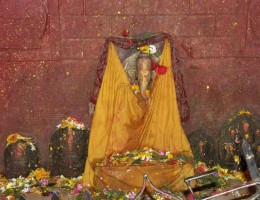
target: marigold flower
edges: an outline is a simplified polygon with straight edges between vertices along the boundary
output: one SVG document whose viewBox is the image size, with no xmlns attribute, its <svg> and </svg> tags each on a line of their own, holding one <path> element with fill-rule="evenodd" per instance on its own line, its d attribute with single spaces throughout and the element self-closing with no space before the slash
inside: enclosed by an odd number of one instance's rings
<svg viewBox="0 0 260 200">
<path fill-rule="evenodd" d="M 174 158 L 173 157 L 173 155 L 171 153 L 167 155 L 168 159 Z"/>
<path fill-rule="evenodd" d="M 24 137 L 21 135 L 17 133 L 13 133 L 15 134 L 10 134 L 7 138 L 7 145 L 6 146 L 10 145 L 11 144 L 15 143 L 19 140 L 31 141 L 31 138 L 29 137 Z"/>
<path fill-rule="evenodd" d="M 149 54 L 149 46 L 147 45 L 143 46 L 142 45 L 139 49 L 145 53 Z"/>
<path fill-rule="evenodd" d="M 147 89 L 145 92 L 146 95 L 149 95 L 150 93 L 149 89 L 148 91 Z"/>
<path fill-rule="evenodd" d="M 240 162 L 240 160 L 238 156 L 236 154 L 234 157 L 234 162 L 237 164 L 241 163 Z"/>
<path fill-rule="evenodd" d="M 38 180 L 46 178 L 49 178 L 50 176 L 50 172 L 46 172 L 44 168 L 37 168 L 33 173 L 32 171 L 28 177 L 34 177 Z"/>
<path fill-rule="evenodd" d="M 239 111 L 238 115 L 246 114 L 247 115 L 251 115 L 250 111 L 246 110 L 243 110 Z"/>
<path fill-rule="evenodd" d="M 20 136 L 22 136 L 16 133 L 14 134 L 12 134 L 7 137 L 7 141 L 8 145 L 13 143 L 17 142 L 18 139 L 16 139 Z"/>
</svg>

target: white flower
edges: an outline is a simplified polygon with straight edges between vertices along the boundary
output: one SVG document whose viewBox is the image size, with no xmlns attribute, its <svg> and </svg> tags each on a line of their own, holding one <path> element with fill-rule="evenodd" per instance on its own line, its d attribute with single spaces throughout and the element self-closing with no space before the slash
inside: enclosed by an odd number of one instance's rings
<svg viewBox="0 0 260 200">
<path fill-rule="evenodd" d="M 3 194 L 6 189 L 5 188 L 5 187 L 1 187 L 0 190 Z"/>
<path fill-rule="evenodd" d="M 14 188 L 14 186 L 15 184 L 11 182 L 9 182 L 6 187 L 7 189 Z"/>
<path fill-rule="evenodd" d="M 27 187 L 22 190 L 21 191 L 22 193 L 26 193 L 30 192 L 30 188 Z"/>
<path fill-rule="evenodd" d="M 149 45 L 149 50 L 150 54 L 152 54 L 156 53 L 157 50 L 155 45 Z"/>
<path fill-rule="evenodd" d="M 12 178 L 11 181 L 15 183 L 16 183 L 17 180 L 14 178 Z"/>
<path fill-rule="evenodd" d="M 55 127 L 59 128 L 61 127 L 61 124 L 60 124 Z"/>
<path fill-rule="evenodd" d="M 30 181 L 30 180 L 26 178 L 24 181 L 26 186 Z"/>
<path fill-rule="evenodd" d="M 77 124 L 76 127 L 78 129 L 85 130 L 85 128 L 84 124 Z"/>
<path fill-rule="evenodd" d="M 22 180 L 19 180 L 17 183 L 18 188 L 19 187 L 22 187 L 24 184 Z"/>
<path fill-rule="evenodd" d="M 31 151 L 35 151 L 36 149 L 35 145 L 32 143 L 30 143 L 31 149 Z"/>
<path fill-rule="evenodd" d="M 78 181 L 82 180 L 83 176 L 81 175 L 77 177 L 76 180 L 77 181 Z"/>
</svg>

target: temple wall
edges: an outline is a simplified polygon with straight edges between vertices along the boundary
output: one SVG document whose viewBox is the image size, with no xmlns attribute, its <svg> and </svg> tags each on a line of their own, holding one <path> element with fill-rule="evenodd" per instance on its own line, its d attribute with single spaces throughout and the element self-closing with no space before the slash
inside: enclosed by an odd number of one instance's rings
<svg viewBox="0 0 260 200">
<path fill-rule="evenodd" d="M 33 137 L 39 147 L 43 166 L 48 166 L 48 143 L 60 120 L 68 116 L 75 116 L 90 126 L 91 118 L 88 114 L 88 103 L 92 90 L 99 59 L 105 39 L 110 36 L 121 36 L 124 29 L 128 29 L 131 35 L 139 34 L 145 32 L 165 32 L 173 36 L 180 57 L 185 87 L 191 111 L 190 120 L 183 125 L 187 134 L 201 127 L 212 129 L 212 134 L 217 136 L 219 127 L 227 120 L 231 113 L 247 109 L 260 116 L 260 63 L 260 0 L 206 0 L 130 0 L 126 1 L 118 0 L 36 0 L 9 0 L 0 2 L 0 137 L 0 172 L 4 169 L 3 159 L 6 137 L 10 134 L 15 132 Z"/>
</svg>

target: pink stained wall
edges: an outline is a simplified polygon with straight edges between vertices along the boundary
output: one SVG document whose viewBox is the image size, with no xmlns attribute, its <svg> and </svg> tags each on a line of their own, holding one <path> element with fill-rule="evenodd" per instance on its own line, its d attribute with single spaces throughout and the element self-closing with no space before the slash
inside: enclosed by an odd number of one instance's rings
<svg viewBox="0 0 260 200">
<path fill-rule="evenodd" d="M 17 132 L 24 135 L 32 136 L 38 145 L 43 166 L 48 166 L 48 143 L 60 120 L 68 116 L 75 116 L 87 124 L 91 125 L 91 118 L 88 114 L 88 103 L 92 90 L 99 59 L 105 39 L 111 36 L 121 36 L 124 29 L 128 29 L 131 35 L 139 34 L 145 32 L 165 32 L 172 35 L 175 39 L 181 60 L 183 76 L 191 113 L 190 120 L 183 125 L 187 134 L 201 127 L 212 129 L 212 135 L 218 135 L 217 129 L 229 118 L 230 114 L 244 108 L 248 109 L 254 113 L 260 115 L 260 85 L 259 81 L 260 71 L 260 0 L 210 0 L 206 1 L 202 0 L 112 0 L 59 0 L 0 0 L 0 130 L 0 171 L 4 171 L 3 154 L 6 139 L 9 134 Z"/>
</svg>

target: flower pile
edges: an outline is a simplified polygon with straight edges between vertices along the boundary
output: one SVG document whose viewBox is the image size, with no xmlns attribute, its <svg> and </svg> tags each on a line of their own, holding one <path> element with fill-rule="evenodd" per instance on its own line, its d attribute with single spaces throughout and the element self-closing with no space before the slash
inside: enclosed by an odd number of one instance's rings
<svg viewBox="0 0 260 200">
<path fill-rule="evenodd" d="M 197 180 L 197 186 L 200 188 L 204 188 L 202 187 L 208 185 L 212 185 L 212 187 L 211 188 L 207 188 L 204 190 L 200 192 L 196 192 L 196 195 L 201 198 L 206 196 L 212 193 L 217 193 L 222 191 L 230 187 L 230 182 L 233 181 L 240 182 L 238 183 L 242 184 L 246 181 L 246 177 L 244 173 L 239 171 L 229 171 L 228 169 L 224 168 L 223 168 L 219 165 L 214 166 L 210 168 L 204 163 L 199 161 L 196 165 L 195 172 L 197 174 L 205 173 L 206 172 L 211 170 L 216 169 L 218 173 L 214 175 L 205 177 Z"/>
<path fill-rule="evenodd" d="M 84 130 L 86 129 L 84 123 L 78 120 L 74 117 L 67 117 L 67 118 L 62 120 L 61 123 L 62 124 L 57 125 L 57 128 L 60 129 L 68 128 L 69 129 L 75 129 Z"/>
<path fill-rule="evenodd" d="M 16 197 L 17 198 L 22 194 L 31 192 L 39 194 L 45 194 L 47 190 L 44 188 L 49 185 L 50 179 L 50 173 L 45 171 L 43 168 L 37 168 L 35 171 L 31 172 L 29 176 L 26 178 L 22 177 L 14 178 L 8 180 L 3 178 L 0 182 L 0 190 L 3 194 Z"/>
<path fill-rule="evenodd" d="M 17 133 L 13 133 L 15 134 L 10 134 L 7 138 L 6 143 L 7 141 L 6 147 L 7 147 L 11 144 L 13 144 L 21 140 L 21 141 L 25 141 L 26 143 L 26 144 L 30 145 L 31 149 L 31 151 L 35 151 L 36 149 L 35 143 L 33 142 L 31 137 L 25 137 Z"/>
<path fill-rule="evenodd" d="M 161 150 L 157 151 L 147 147 L 142 150 L 140 150 L 128 151 L 121 154 L 118 153 L 111 156 L 102 160 L 101 162 L 97 163 L 96 162 L 96 166 L 121 166 L 142 165 L 157 165 L 161 163 L 176 164 L 181 164 L 187 161 L 193 162 L 193 158 L 180 154 L 176 154 L 176 155 L 168 151 L 166 152 Z"/>
<path fill-rule="evenodd" d="M 21 177 L 16 178 L 8 179 L 0 175 L 0 194 L 5 196 L 8 199 L 12 199 L 19 198 L 23 194 L 29 193 L 33 193 L 45 196 L 51 196 L 54 190 L 53 187 L 57 188 L 58 187 L 69 193 L 70 196 L 74 196 L 79 197 L 83 195 L 82 176 L 75 178 L 70 179 L 63 176 L 50 177 L 50 173 L 43 168 L 37 168 L 36 170 L 31 172 L 27 178 Z"/>
<path fill-rule="evenodd" d="M 26 178 L 22 177 L 7 179 L 3 176 L 0 175 L 0 197 L 3 197 L 3 195 L 8 199 L 12 199 L 19 198 L 23 194 L 29 193 L 33 193 L 45 196 L 53 196 L 54 186 L 55 189 L 59 188 L 70 195 L 72 199 L 82 199 L 83 193 L 82 176 L 75 178 L 67 178 L 62 175 L 60 176 L 50 177 L 50 173 L 43 168 L 38 168 L 34 171 Z M 207 167 L 205 163 L 199 161 L 196 165 L 196 173 L 203 173 L 213 169 L 217 169 L 218 175 L 206 177 L 198 181 L 198 186 L 200 187 L 204 185 L 215 183 L 215 187 L 213 190 L 213 192 L 221 191 L 227 188 L 231 180 L 236 180 L 242 183 L 246 181 L 245 175 L 241 172 L 230 172 L 226 169 L 223 168 L 218 165 L 211 168 Z M 118 200 L 129 200 L 134 199 L 138 192 L 136 188 L 134 191 L 130 191 L 114 190 L 109 188 L 99 189 L 96 188 L 92 195 L 95 200 L 111 199 Z M 172 190 L 169 185 L 165 184 L 160 190 L 173 195 L 181 196 L 184 194 L 178 193 Z M 155 192 L 150 194 L 153 200 L 169 200 L 169 197 L 166 197 L 159 193 Z M 140 159 L 146 160 L 151 158 L 150 152 L 154 152 L 153 150 L 147 149 L 147 151 L 141 151 L 144 153 L 140 153 Z M 162 156 L 169 157 L 168 159 L 172 159 L 173 154 L 161 152 Z M 196 195 L 201 196 L 205 194 L 197 192 Z M 139 198 L 142 199 L 143 195 Z"/>
<path fill-rule="evenodd" d="M 214 166 L 211 168 L 207 167 L 205 163 L 201 162 L 198 162 L 196 165 L 196 170 L 198 170 L 203 173 L 210 170 L 215 169 L 218 171 L 218 176 L 226 181 L 231 180 L 237 180 L 241 182 L 245 182 L 246 180 L 246 178 L 243 172 L 239 171 L 229 171 L 228 169 L 224 168 L 223 168 L 219 165 Z"/>
</svg>

